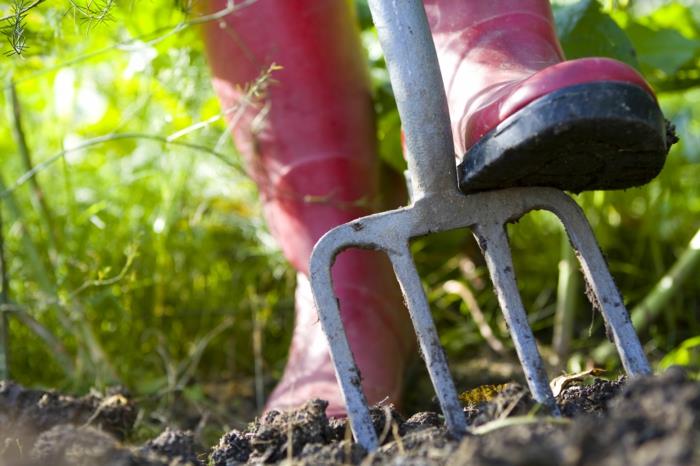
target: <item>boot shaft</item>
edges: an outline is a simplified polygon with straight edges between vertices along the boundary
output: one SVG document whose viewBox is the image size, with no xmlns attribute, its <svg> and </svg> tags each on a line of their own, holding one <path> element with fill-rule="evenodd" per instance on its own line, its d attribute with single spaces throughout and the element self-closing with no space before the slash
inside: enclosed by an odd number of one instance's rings
<svg viewBox="0 0 700 466">
<path fill-rule="evenodd" d="M 460 157 L 487 133 L 510 116 L 538 98 L 565 87 L 585 83 L 605 81 L 622 82 L 640 87 L 654 98 L 654 93 L 639 73 L 623 63 L 603 58 L 590 58 L 566 61 L 557 37 L 551 8 L 548 0 L 424 0 L 435 42 L 449 104 L 456 153 Z"/>
<path fill-rule="evenodd" d="M 208 24 L 204 31 L 206 49 L 213 76 L 213 83 L 224 109 L 234 109 L 228 115 L 237 147 L 244 157 L 250 174 L 259 187 L 268 224 L 287 257 L 299 271 L 306 272 L 311 249 L 318 238 L 332 227 L 369 213 L 377 200 L 378 186 L 374 115 L 370 83 L 355 20 L 348 1 L 289 0 L 259 0 L 224 18 L 221 22 Z M 245 88 L 273 64 L 280 68 L 272 72 L 261 94 L 251 101 L 245 99 Z M 211 0 L 210 11 L 225 9 L 226 0 Z"/>
<path fill-rule="evenodd" d="M 470 115 L 498 100 L 507 89 L 507 85 L 539 70 L 564 60 L 563 54 L 556 35 L 551 8 L 547 0 L 503 0 L 481 1 L 457 0 L 424 0 L 439 60 L 450 108 L 450 114 L 453 125 L 453 136 L 457 155 L 461 156 L 472 143 L 467 137 Z"/>
</svg>

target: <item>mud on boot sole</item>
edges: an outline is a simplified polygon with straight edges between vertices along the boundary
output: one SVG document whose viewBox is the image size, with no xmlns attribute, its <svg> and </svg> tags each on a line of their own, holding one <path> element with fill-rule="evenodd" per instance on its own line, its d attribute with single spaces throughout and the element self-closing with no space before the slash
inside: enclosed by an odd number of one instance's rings
<svg viewBox="0 0 700 466">
<path fill-rule="evenodd" d="M 563 88 L 534 101 L 505 120 L 468 150 L 458 169 L 460 190 L 465 193 L 519 186 L 548 186 L 574 192 L 601 189 L 622 189 L 642 185 L 650 181 L 662 170 L 669 147 L 675 140 L 674 134 L 667 135 L 666 122 L 656 101 L 646 92 L 637 86 L 618 82 L 597 82 Z"/>
</svg>

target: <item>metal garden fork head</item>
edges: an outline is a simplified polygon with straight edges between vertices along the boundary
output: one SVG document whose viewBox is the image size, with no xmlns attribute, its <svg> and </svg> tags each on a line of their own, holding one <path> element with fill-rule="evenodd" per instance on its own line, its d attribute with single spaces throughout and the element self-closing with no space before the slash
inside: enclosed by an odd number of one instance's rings
<svg viewBox="0 0 700 466">
<path fill-rule="evenodd" d="M 578 205 L 560 190 L 549 188 L 517 188 L 465 195 L 458 191 L 449 115 L 436 55 L 422 3 L 418 0 L 370 0 L 369 4 L 385 55 L 404 131 L 411 182 L 412 204 L 407 207 L 358 219 L 331 230 L 315 245 L 310 262 L 311 284 L 322 327 L 327 337 L 355 439 L 369 451 L 376 449 L 378 442 L 361 387 L 361 379 L 349 346 L 332 286 L 331 267 L 337 254 L 351 246 L 384 251 L 390 259 L 407 304 L 423 356 L 450 432 L 459 436 L 467 431 L 467 425 L 431 315 L 427 300 L 409 250 L 409 241 L 415 237 L 458 228 L 470 228 L 477 238 L 487 263 L 493 284 L 533 397 L 556 415 L 558 410 L 517 288 L 505 226 L 530 210 L 543 209 L 551 211 L 560 218 L 580 261 L 584 275 L 592 291 L 594 305 L 602 312 L 628 375 L 650 373 L 644 353 L 588 223 Z"/>
</svg>

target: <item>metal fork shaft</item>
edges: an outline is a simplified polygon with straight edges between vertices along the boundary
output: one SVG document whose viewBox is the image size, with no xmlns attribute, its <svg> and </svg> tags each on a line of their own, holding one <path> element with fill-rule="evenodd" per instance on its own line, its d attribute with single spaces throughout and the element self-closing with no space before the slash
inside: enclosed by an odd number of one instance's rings
<svg viewBox="0 0 700 466">
<path fill-rule="evenodd" d="M 457 190 L 455 154 L 452 136 L 448 106 L 433 40 L 422 0 L 369 0 L 368 2 L 386 60 L 405 138 L 406 156 L 411 179 L 411 194 L 416 199 L 431 193 Z"/>
<path fill-rule="evenodd" d="M 448 431 L 455 436 L 463 435 L 467 429 L 467 423 L 449 369 L 444 350 L 439 339 L 424 290 L 409 250 L 406 247 L 389 255 L 400 285 L 415 329 L 422 355 L 445 417 L 445 421 Z"/>
<path fill-rule="evenodd" d="M 618 289 L 614 282 L 590 226 L 581 209 L 573 200 L 568 199 L 566 210 L 560 210 L 556 212 L 563 224 L 576 253 L 586 281 L 591 290 L 588 296 L 592 303 L 602 314 L 626 372 L 629 376 L 651 374 L 651 369 Z"/>
<path fill-rule="evenodd" d="M 479 225 L 475 226 L 474 231 L 485 258 L 499 303 L 505 318 L 528 384 L 533 397 L 537 402 L 543 405 L 554 415 L 559 415 L 559 410 L 556 404 L 542 360 L 520 296 L 515 278 L 511 255 L 504 224 L 490 224 L 485 226 Z"/>
<path fill-rule="evenodd" d="M 379 443 L 370 415 L 366 399 L 361 386 L 361 377 L 353 356 L 341 318 L 338 301 L 333 292 L 331 269 L 335 258 L 335 251 L 328 254 L 319 253 L 315 255 L 322 260 L 312 261 L 312 275 L 311 286 L 320 321 L 327 339 L 336 374 L 346 406 L 356 440 L 369 452 L 378 449 Z"/>
</svg>

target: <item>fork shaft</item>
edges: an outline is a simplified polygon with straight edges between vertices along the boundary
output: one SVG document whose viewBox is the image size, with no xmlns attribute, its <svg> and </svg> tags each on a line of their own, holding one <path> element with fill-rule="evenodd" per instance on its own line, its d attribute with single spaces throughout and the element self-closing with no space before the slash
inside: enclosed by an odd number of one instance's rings
<svg viewBox="0 0 700 466">
<path fill-rule="evenodd" d="M 490 224 L 486 226 L 475 226 L 474 231 L 485 258 L 499 303 L 507 323 L 530 390 L 535 400 L 543 405 L 554 415 L 560 414 L 550 387 L 548 377 L 544 368 L 544 364 L 538 350 L 532 330 L 529 325 L 527 315 L 524 309 L 516 282 L 509 245 L 504 224 Z"/>
<path fill-rule="evenodd" d="M 333 290 L 331 271 L 332 263 L 334 259 L 334 251 L 330 249 L 315 250 L 310 266 L 313 279 L 311 284 L 320 321 L 324 332 L 327 338 L 338 381 L 346 404 L 348 415 L 355 440 L 368 451 L 373 451 L 377 449 L 379 444 L 370 415 L 361 384 L 361 376 L 353 357 L 341 317 L 338 302 Z"/>
<path fill-rule="evenodd" d="M 467 425 L 462 406 L 459 401 L 453 380 L 450 374 L 444 350 L 440 342 L 432 317 L 426 296 L 409 250 L 406 247 L 389 255 L 406 301 L 409 312 L 417 335 L 420 348 L 444 415 L 447 428 L 450 433 L 456 436 L 466 433 Z"/>
<path fill-rule="evenodd" d="M 412 198 L 417 199 L 429 194 L 457 190 L 455 154 L 447 102 L 434 44 L 422 0 L 369 0 L 368 3 L 386 61 L 405 137 L 405 154 L 410 172 Z"/>
<path fill-rule="evenodd" d="M 593 233 L 581 209 L 574 201 L 569 198 L 567 204 L 568 209 L 555 213 L 560 217 L 578 257 L 586 282 L 592 293 L 587 293 L 594 307 L 600 310 L 612 339 L 617 349 L 626 372 L 630 376 L 651 374 L 651 370 L 642 346 L 636 333 L 619 291 L 613 280 Z"/>
</svg>

